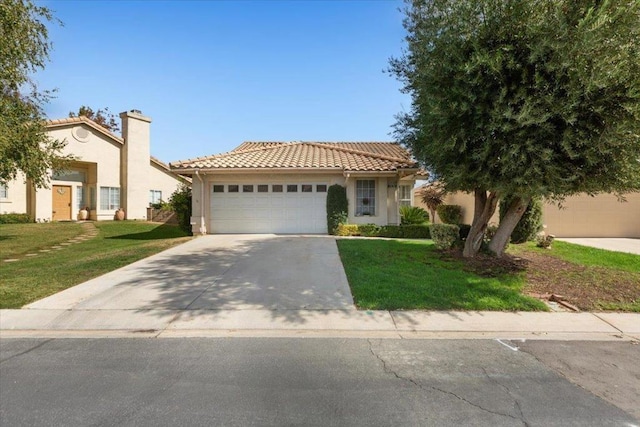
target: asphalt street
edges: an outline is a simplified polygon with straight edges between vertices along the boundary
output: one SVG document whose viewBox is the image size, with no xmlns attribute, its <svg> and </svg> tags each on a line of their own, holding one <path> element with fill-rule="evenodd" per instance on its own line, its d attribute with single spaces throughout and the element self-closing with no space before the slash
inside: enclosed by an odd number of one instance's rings
<svg viewBox="0 0 640 427">
<path fill-rule="evenodd" d="M 196 338 L 150 339 L 0 339 L 0 423 L 4 426 L 84 425 L 105 426 L 258 425 L 379 426 L 400 425 L 555 426 L 640 426 L 633 404 L 638 388 L 640 347 L 630 342 L 524 342 L 489 340 L 437 340 L 273 338 Z M 607 356 L 611 366 L 603 370 L 596 366 Z M 601 376 L 595 379 L 584 366 L 591 366 Z M 608 393 L 608 389 L 618 389 L 618 395 Z M 563 360 L 554 366 L 550 361 Z"/>
</svg>

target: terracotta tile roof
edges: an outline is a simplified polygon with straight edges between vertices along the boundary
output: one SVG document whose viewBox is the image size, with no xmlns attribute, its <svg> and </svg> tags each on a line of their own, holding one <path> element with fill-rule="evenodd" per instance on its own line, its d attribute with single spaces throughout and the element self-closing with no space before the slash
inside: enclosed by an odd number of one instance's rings
<svg viewBox="0 0 640 427">
<path fill-rule="evenodd" d="M 276 142 L 245 142 L 235 149 L 226 153 L 181 161 L 173 162 L 169 165 L 174 171 L 185 170 L 246 169 L 335 169 L 346 171 L 394 171 L 405 168 L 417 169 L 418 165 L 410 156 L 409 152 L 397 144 L 377 142 L 368 143 L 362 142 L 294 142 L 290 143 Z"/>
<path fill-rule="evenodd" d="M 112 133 L 107 129 L 101 126 L 95 122 L 83 116 L 73 117 L 51 120 L 47 122 L 46 127 L 49 128 L 53 128 L 66 126 L 78 124 L 85 124 L 106 136 L 124 145 L 124 139 Z"/>
</svg>

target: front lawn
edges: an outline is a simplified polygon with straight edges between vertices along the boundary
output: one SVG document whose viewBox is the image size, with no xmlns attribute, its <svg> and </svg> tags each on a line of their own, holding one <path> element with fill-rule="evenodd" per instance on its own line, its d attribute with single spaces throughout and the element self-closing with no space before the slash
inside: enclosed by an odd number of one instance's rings
<svg viewBox="0 0 640 427">
<path fill-rule="evenodd" d="M 462 259 L 457 253 L 439 253 L 431 241 L 364 239 L 341 239 L 337 243 L 356 304 L 360 309 L 503 310 L 546 310 L 545 303 L 528 295 L 560 295 L 583 311 L 608 310 L 640 312 L 640 256 L 597 249 L 555 241 L 551 250 L 537 248 L 533 243 L 510 245 L 504 258 L 500 259 L 482 256 L 472 260 Z"/>
<path fill-rule="evenodd" d="M 62 249 L 40 252 L 79 235 L 82 231 L 79 223 L 21 224 L 8 224 L 0 225 L 0 237 L 2 248 L 0 256 L 0 308 L 17 308 L 131 263 L 154 254 L 190 239 L 179 227 L 132 221 L 93 222 L 98 231 L 97 236 L 84 241 L 66 246 Z M 4 259 L 14 257 L 19 260 L 5 263 Z M 26 256 L 26 252 L 37 253 L 37 256 Z"/>
<path fill-rule="evenodd" d="M 80 223 L 56 222 L 51 223 L 37 224 L 30 223 L 26 224 L 0 224 L 0 261 L 17 256 L 32 252 L 48 246 L 51 246 L 82 234 L 82 228 Z"/>
<path fill-rule="evenodd" d="M 547 310 L 545 304 L 538 300 L 522 294 L 525 282 L 524 273 L 494 271 L 489 278 L 467 270 L 461 260 L 443 258 L 436 250 L 432 241 L 364 239 L 342 239 L 337 241 L 340 254 L 356 305 L 362 309 L 399 310 L 405 309 L 444 310 Z"/>
</svg>

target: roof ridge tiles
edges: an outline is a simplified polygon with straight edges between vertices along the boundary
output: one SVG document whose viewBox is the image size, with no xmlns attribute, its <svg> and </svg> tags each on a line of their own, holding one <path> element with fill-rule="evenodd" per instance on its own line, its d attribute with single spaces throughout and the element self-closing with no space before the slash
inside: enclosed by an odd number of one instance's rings
<svg viewBox="0 0 640 427">
<path fill-rule="evenodd" d="M 399 161 L 403 163 L 411 162 L 411 158 L 405 158 L 389 156 L 381 154 L 349 148 L 346 148 L 338 146 L 333 146 L 330 144 L 343 144 L 347 142 L 326 143 L 320 142 L 304 142 L 304 143 L 321 147 L 333 149 L 340 151 L 345 152 L 379 158 L 380 159 L 394 161 Z M 385 144 L 394 145 L 399 145 L 394 143 L 383 143 Z"/>
</svg>

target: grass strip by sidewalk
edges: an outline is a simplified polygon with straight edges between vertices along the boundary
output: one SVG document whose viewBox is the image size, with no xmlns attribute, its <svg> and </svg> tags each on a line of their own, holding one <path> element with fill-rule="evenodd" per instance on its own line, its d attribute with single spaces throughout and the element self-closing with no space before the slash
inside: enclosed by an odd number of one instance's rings
<svg viewBox="0 0 640 427">
<path fill-rule="evenodd" d="M 463 263 L 455 259 L 445 260 L 441 258 L 430 240 L 341 239 L 337 241 L 340 254 L 356 305 L 361 309 L 397 310 L 402 309 L 451 310 L 493 310 L 516 311 L 547 310 L 546 306 L 539 300 L 523 295 L 521 291 L 525 283 L 524 275 L 520 273 L 511 273 L 486 278 L 465 270 Z"/>
<path fill-rule="evenodd" d="M 132 221 L 94 222 L 99 234 L 94 238 L 67 246 L 63 249 L 55 250 L 13 262 L 0 262 L 0 308 L 17 308 L 154 254 L 191 239 L 179 227 Z M 50 229 L 51 224 L 39 224 L 1 225 L 0 236 L 17 236 L 2 241 L 2 246 L 7 245 L 7 253 L 24 253 L 25 249 L 33 250 L 41 246 L 33 247 L 34 236 L 39 236 L 50 245 L 62 242 L 78 234 L 75 229 L 79 224 L 71 223 L 54 223 L 55 230 Z M 52 239 L 53 234 L 58 239 Z"/>
<path fill-rule="evenodd" d="M 542 294 L 561 294 L 570 302 L 585 311 L 606 310 L 640 312 L 640 255 L 604 250 L 555 240 L 550 250 L 538 248 L 531 242 L 520 245 L 510 245 L 507 251 L 510 254 L 527 259 L 529 263 L 526 271 L 527 283 L 525 291 Z"/>
</svg>

